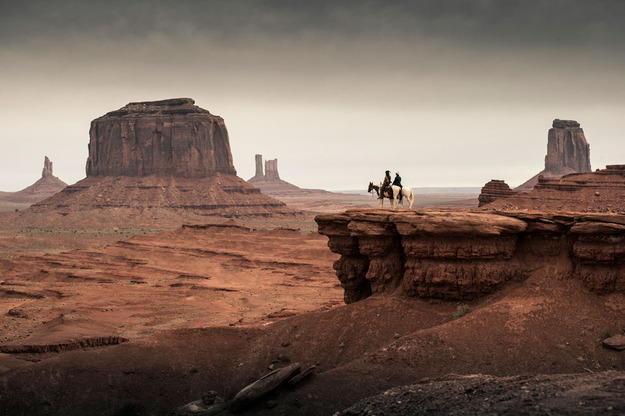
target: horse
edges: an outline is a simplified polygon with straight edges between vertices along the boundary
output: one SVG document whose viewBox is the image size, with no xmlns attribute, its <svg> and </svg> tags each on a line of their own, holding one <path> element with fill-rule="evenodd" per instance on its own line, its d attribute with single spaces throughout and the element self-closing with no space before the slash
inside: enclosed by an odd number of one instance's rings
<svg viewBox="0 0 625 416">
<path fill-rule="evenodd" d="M 397 203 L 400 191 L 400 187 L 394 185 L 387 187 L 387 188 L 385 193 L 380 200 L 380 208 L 383 209 L 383 198 L 389 198 L 391 205 L 391 209 L 397 209 Z M 412 189 L 405 186 L 401 188 L 401 196 L 409 201 L 409 209 L 411 209 L 414 201 L 414 197 Z M 368 192 L 371 193 L 374 189 L 379 198 L 380 194 L 381 185 L 375 185 L 370 181 L 368 188 Z M 403 199 L 402 200 L 402 207 L 404 206 Z M 392 191 L 392 197 L 390 196 Z"/>
</svg>

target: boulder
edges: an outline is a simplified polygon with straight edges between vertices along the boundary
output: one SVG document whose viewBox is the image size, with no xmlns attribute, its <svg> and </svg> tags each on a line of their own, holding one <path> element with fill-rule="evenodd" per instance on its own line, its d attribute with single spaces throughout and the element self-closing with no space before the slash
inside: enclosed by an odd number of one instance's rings
<svg viewBox="0 0 625 416">
<path fill-rule="evenodd" d="M 624 335 L 619 334 L 614 336 L 607 338 L 602 341 L 602 344 L 604 347 L 616 350 L 625 350 L 625 335 Z"/>
<path fill-rule="evenodd" d="M 225 409 L 225 401 L 220 397 L 214 391 L 210 391 L 200 399 L 179 407 L 169 413 L 169 416 L 207 416 L 216 415 L 220 413 Z"/>
<path fill-rule="evenodd" d="M 235 412 L 241 411 L 248 407 L 260 399 L 278 388 L 289 380 L 300 371 L 301 366 L 296 362 L 287 366 L 275 370 L 269 373 L 245 387 L 235 395 L 230 404 L 230 409 Z"/>
</svg>

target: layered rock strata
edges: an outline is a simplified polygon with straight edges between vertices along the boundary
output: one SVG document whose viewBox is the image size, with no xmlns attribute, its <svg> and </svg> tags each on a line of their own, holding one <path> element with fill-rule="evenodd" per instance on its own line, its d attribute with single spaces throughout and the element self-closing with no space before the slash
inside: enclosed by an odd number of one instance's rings
<svg viewBox="0 0 625 416">
<path fill-rule="evenodd" d="M 496 200 L 481 207 L 480 210 L 518 210 L 522 209 L 539 210 L 549 210 L 587 212 L 620 213 L 625 213 L 625 207 L 622 203 L 625 199 L 625 165 L 609 165 L 605 168 L 594 172 L 570 174 L 557 179 L 550 179 L 543 177 L 539 177 L 534 189 L 529 192 L 519 192 Z"/>
<path fill-rule="evenodd" d="M 168 210 L 170 217 L 180 210 L 190 211 L 194 214 L 232 217 L 286 215 L 290 216 L 296 214 L 282 202 L 265 195 L 237 176 L 233 165 L 228 133 L 223 119 L 195 105 L 191 98 L 131 103 L 94 120 L 90 129 L 89 155 L 86 166 L 87 177 L 30 208 L 33 212 L 52 211 L 66 212 L 119 208 L 140 211 L 143 216 L 152 217 L 146 210 Z"/>
<path fill-rule="evenodd" d="M 497 180 L 493 179 L 487 183 L 482 187 L 481 192 L 478 198 L 479 203 L 478 204 L 479 207 L 492 202 L 499 198 L 506 197 L 514 193 L 507 184 L 502 180 Z"/>
<path fill-rule="evenodd" d="M 542 269 L 555 278 L 580 279 L 587 289 L 600 293 L 625 292 L 625 215 L 510 212 L 491 213 L 469 212 L 405 212 L 397 213 L 380 210 L 352 210 L 339 214 L 324 214 L 316 217 L 320 234 L 328 236 L 329 249 L 342 257 L 333 264 L 344 291 L 345 303 L 358 301 L 373 294 L 399 290 L 409 296 L 458 300 L 470 299 L 491 293 L 508 282 L 526 278 L 529 274 Z"/>
<path fill-rule="evenodd" d="M 159 101 L 130 103 L 118 110 L 110 112 L 92 121 L 90 130 L 89 155 L 86 165 L 86 176 L 144 176 L 156 174 L 195 178 L 205 177 L 218 172 L 235 175 L 236 171 L 233 165 L 228 135 L 223 118 L 213 115 L 208 111 L 194 105 L 194 100 L 187 98 L 179 98 Z"/>
</svg>

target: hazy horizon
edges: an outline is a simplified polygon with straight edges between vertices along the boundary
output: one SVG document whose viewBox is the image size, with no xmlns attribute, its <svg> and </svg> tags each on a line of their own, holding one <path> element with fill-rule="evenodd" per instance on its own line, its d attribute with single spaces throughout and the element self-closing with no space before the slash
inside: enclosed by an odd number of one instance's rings
<svg viewBox="0 0 625 416">
<path fill-rule="evenodd" d="M 281 178 L 303 188 L 359 189 L 382 178 L 384 170 L 400 171 L 407 187 L 479 187 L 491 179 L 503 179 L 514 188 L 543 169 L 547 145 L 547 133 L 553 119 L 574 119 L 581 123 L 591 147 L 592 169 L 625 163 L 625 139 L 619 124 L 625 107 L 625 1 L 609 0 L 595 2 L 575 1 L 375 1 L 309 2 L 287 1 L 148 1 L 120 2 L 2 0 L 0 4 L 0 124 L 0 191 L 17 191 L 39 179 L 45 155 L 54 162 L 54 175 L 70 184 L 84 178 L 90 121 L 129 102 L 181 97 L 193 98 L 197 105 L 226 120 L 237 175 L 247 180 L 254 175 L 254 154 L 262 154 L 265 159 L 277 159 Z"/>
</svg>

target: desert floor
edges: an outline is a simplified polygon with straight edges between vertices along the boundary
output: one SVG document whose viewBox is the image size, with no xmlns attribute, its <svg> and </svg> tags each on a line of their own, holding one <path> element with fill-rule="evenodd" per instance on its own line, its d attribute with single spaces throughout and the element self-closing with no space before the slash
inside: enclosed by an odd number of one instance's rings
<svg viewBox="0 0 625 416">
<path fill-rule="evenodd" d="M 540 374 L 612 374 L 593 397 L 607 395 L 617 402 L 601 407 L 595 399 L 582 406 L 577 398 L 563 407 L 573 414 L 605 414 L 625 407 L 625 398 L 612 391 L 615 380 L 625 379 L 625 354 L 601 347 L 603 337 L 625 331 L 625 295 L 617 294 L 599 296 L 586 291 L 578 280 L 547 280 L 539 268 L 526 281 L 511 283 L 499 292 L 468 303 L 407 298 L 400 291 L 348 305 L 342 302 L 343 292 L 331 266 L 338 256 L 328 251 L 326 238 L 317 234 L 312 212 L 293 218 L 242 218 L 235 220 L 188 217 L 177 220 L 162 212 L 153 217 L 118 222 L 126 214 L 95 213 L 49 218 L 41 216 L 27 218 L 9 210 L 0 216 L 0 408 L 7 414 L 123 414 L 162 415 L 213 390 L 226 399 L 273 368 L 298 361 L 304 367 L 315 366 L 313 375 L 298 387 L 275 394 L 243 414 L 289 415 L 294 414 L 329 415 L 392 387 L 427 382 L 429 398 L 449 390 L 449 385 L 429 381 L 478 374 L 489 375 L 472 383 L 451 380 L 457 388 L 490 391 L 494 377 L 521 377 L 529 383 Z M 528 401 L 519 385 L 509 381 L 507 409 Z M 449 409 L 462 408 L 466 393 L 448 399 Z M 551 394 L 572 389 L 556 378 Z M 358 206 L 338 201 L 331 208 L 342 209 Z M 427 414 L 446 414 L 440 404 Z M 331 209 L 326 201 L 315 206 Z M 590 383 L 580 378 L 577 387 Z"/>
</svg>

